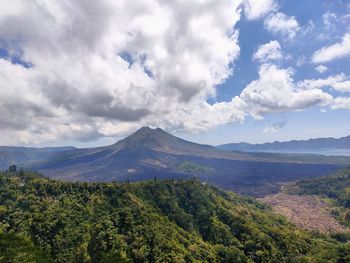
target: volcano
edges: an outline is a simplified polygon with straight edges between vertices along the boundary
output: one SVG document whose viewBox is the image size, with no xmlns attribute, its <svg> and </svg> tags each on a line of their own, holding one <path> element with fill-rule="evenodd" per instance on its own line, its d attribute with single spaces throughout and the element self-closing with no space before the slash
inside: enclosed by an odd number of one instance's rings
<svg viewBox="0 0 350 263">
<path fill-rule="evenodd" d="M 226 189 L 232 189 L 238 192 L 256 195 L 256 191 L 274 191 L 280 182 L 291 181 L 305 177 L 325 175 L 345 165 L 350 159 L 331 159 L 319 156 L 303 155 L 292 155 L 257 153 L 229 152 L 218 149 L 212 146 L 193 143 L 174 136 L 159 128 L 154 129 L 143 127 L 134 133 L 112 145 L 98 148 L 74 149 L 56 154 L 47 160 L 39 162 L 26 168 L 36 170 L 43 174 L 52 178 L 73 181 L 94 181 L 98 182 L 119 181 L 136 181 L 153 179 L 186 178 L 197 177 L 203 181 L 218 185 Z"/>
</svg>

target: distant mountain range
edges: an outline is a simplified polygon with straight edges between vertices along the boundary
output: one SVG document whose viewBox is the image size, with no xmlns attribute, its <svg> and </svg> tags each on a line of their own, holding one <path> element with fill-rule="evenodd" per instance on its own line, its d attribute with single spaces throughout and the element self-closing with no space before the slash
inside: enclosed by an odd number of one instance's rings
<svg viewBox="0 0 350 263">
<path fill-rule="evenodd" d="M 304 140 L 295 140 L 283 142 L 276 141 L 271 143 L 255 144 L 243 143 L 233 143 L 221 145 L 216 148 L 228 151 L 263 152 L 278 152 L 301 153 L 316 153 L 330 155 L 350 155 L 350 136 L 337 139 L 335 138 L 323 138 Z"/>
<path fill-rule="evenodd" d="M 71 148 L 50 148 L 46 150 L 42 149 L 21 149 L 20 153 L 27 152 L 26 158 L 12 159 L 15 164 L 21 164 L 25 169 L 38 171 L 43 174 L 53 178 L 71 181 L 139 181 L 156 177 L 160 179 L 173 178 L 186 178 L 197 177 L 203 181 L 245 194 L 258 195 L 278 191 L 280 183 L 297 180 L 302 178 L 325 175 L 349 164 L 350 157 L 329 157 L 316 155 L 231 152 L 221 150 L 212 146 L 193 143 L 176 137 L 160 129 L 152 129 L 145 127 L 112 145 L 103 147 L 81 149 Z"/>
</svg>

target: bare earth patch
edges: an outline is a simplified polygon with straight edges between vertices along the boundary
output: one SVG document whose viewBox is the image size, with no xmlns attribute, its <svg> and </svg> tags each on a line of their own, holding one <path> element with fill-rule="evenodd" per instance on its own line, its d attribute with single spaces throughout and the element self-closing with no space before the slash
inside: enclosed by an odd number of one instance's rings
<svg viewBox="0 0 350 263">
<path fill-rule="evenodd" d="M 346 230 L 336 219 L 332 217 L 330 213 L 331 207 L 326 203 L 315 196 L 306 196 L 290 195 L 281 193 L 276 195 L 270 195 L 259 199 L 260 201 L 269 205 L 273 207 L 273 209 L 276 213 L 284 215 L 291 222 L 297 226 L 311 231 L 318 231 L 322 233 L 341 232 Z"/>
</svg>

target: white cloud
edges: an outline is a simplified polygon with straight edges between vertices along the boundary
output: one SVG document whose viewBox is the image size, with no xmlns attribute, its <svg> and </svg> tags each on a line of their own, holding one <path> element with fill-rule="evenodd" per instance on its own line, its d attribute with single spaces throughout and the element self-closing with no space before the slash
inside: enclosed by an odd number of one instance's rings
<svg viewBox="0 0 350 263">
<path fill-rule="evenodd" d="M 258 19 L 264 16 L 273 11 L 277 11 L 278 7 L 277 3 L 273 0 L 245 0 L 244 3 L 244 12 L 247 19 L 252 20 Z"/>
<path fill-rule="evenodd" d="M 212 106 L 206 103 L 197 104 L 189 109 L 185 109 L 180 114 L 180 119 L 187 119 L 181 116 L 191 109 L 193 119 L 186 122 L 181 123 L 195 131 L 199 127 L 205 130 L 218 125 L 235 122 L 242 122 L 249 115 L 258 120 L 263 118 L 264 114 L 279 112 L 297 111 L 302 110 L 315 105 L 328 106 L 333 102 L 333 97 L 317 87 L 313 88 L 311 87 L 307 89 L 294 82 L 292 69 L 282 69 L 275 65 L 271 64 L 264 64 L 260 66 L 258 79 L 251 82 L 245 87 L 239 96 L 234 97 L 231 101 L 227 102 L 216 103 Z M 277 130 L 277 123 L 274 129 Z M 273 130 L 267 129 L 271 132 Z"/>
<path fill-rule="evenodd" d="M 4 1 L 1 3 L 0 16 L 5 16 L 17 15 L 24 10 L 22 10 L 23 4 L 22 6 L 21 0 L 13 0 L 11 1 Z"/>
<path fill-rule="evenodd" d="M 313 56 L 312 57 L 312 62 L 315 63 L 323 63 L 328 62 L 345 57 L 350 56 L 350 34 L 345 34 L 343 37 L 341 42 L 339 43 L 334 44 L 327 47 L 324 47 L 314 52 Z"/>
<path fill-rule="evenodd" d="M 262 114 L 272 112 L 279 112 L 299 110 L 315 105 L 328 105 L 332 100 L 332 96 L 319 89 L 312 88 L 308 89 L 299 88 L 294 82 L 293 77 L 293 71 L 290 69 L 280 69 L 275 65 L 263 64 L 259 71 L 259 79 L 251 82 L 241 93 L 240 97 L 245 103 L 250 114 L 258 119 L 262 117 Z"/>
<path fill-rule="evenodd" d="M 263 118 L 264 114 L 279 112 L 297 111 L 302 110 L 315 105 L 328 106 L 333 102 L 333 97 L 329 94 L 316 87 L 307 89 L 294 82 L 292 69 L 282 69 L 275 65 L 271 64 L 262 64 L 259 70 L 259 78 L 248 84 L 243 90 L 239 96 L 234 97 L 231 101 L 218 103 L 211 105 L 205 102 L 194 105 L 188 108 L 184 108 L 183 111 L 177 111 L 171 118 L 181 121 L 175 127 L 183 126 L 187 127 L 191 130 L 206 130 L 219 125 L 235 122 L 242 122 L 249 115 L 258 120 Z M 267 127 L 264 132 L 270 132 L 278 129 L 278 124 L 282 129 L 283 123 L 278 123 L 273 127 Z M 190 109 L 193 118 L 190 120 L 185 117 Z M 175 115 L 179 116 L 178 119 Z"/>
<path fill-rule="evenodd" d="M 350 110 L 350 97 L 337 97 L 339 98 L 335 98 L 334 101 L 333 105 L 330 107 L 333 109 L 341 109 Z"/>
<path fill-rule="evenodd" d="M 192 105 L 188 105 L 177 111 L 172 111 L 169 121 L 171 123 L 164 123 L 167 127 L 171 127 L 173 130 L 180 129 L 184 128 L 193 132 L 204 131 L 220 125 L 236 122 L 242 122 L 247 115 L 245 102 L 240 98 L 236 96 L 231 101 L 227 102 L 221 102 L 211 105 L 206 102 L 199 102 Z M 191 114 L 191 118 L 187 118 L 189 113 Z"/>
<path fill-rule="evenodd" d="M 316 67 L 315 70 L 320 73 L 322 74 L 323 73 L 327 71 L 328 69 L 329 68 L 323 65 L 320 65 Z"/>
<path fill-rule="evenodd" d="M 279 69 L 276 65 L 265 64 L 260 67 L 259 78 L 248 85 L 241 94 L 228 101 L 209 104 L 207 99 L 215 96 L 217 85 L 225 81 L 232 73 L 232 66 L 239 55 L 238 32 L 234 27 L 240 18 L 242 1 L 223 0 L 209 1 L 197 0 L 179 1 L 145 0 L 126 1 L 102 0 L 97 2 L 92 0 L 31 1 L 14 0 L 2 7 L 0 13 L 0 47 L 19 60 L 28 62 L 33 67 L 27 67 L 10 62 L 11 58 L 0 58 L 0 144 L 13 144 L 36 143 L 69 139 L 86 141 L 105 136 L 122 136 L 141 126 L 147 125 L 176 130 L 196 131 L 209 129 L 222 124 L 243 121 L 249 114 L 259 119 L 266 113 L 301 110 L 313 105 L 327 105 L 332 97 L 318 88 L 303 89 L 294 84 L 292 69 Z M 256 58 L 263 62 L 279 59 L 279 47 L 273 42 L 272 54 L 261 53 Z M 251 19 L 262 16 L 271 11 L 251 6 Z M 283 26 L 279 29 L 272 27 L 273 32 L 286 34 L 291 37 L 290 29 L 295 31 L 295 25 Z M 289 18 L 282 14 L 282 20 L 288 24 Z"/>
<path fill-rule="evenodd" d="M 98 2 L 90 0 L 82 0 L 74 1 L 64 0 L 56 2 L 16 0 L 6 4 L 0 11 L 0 39 L 1 47 L 22 60 L 31 63 L 34 67 L 28 68 L 0 59 L 0 121 L 2 130 L 12 130 L 12 138 L 18 138 L 16 143 L 45 141 L 69 138 L 84 140 L 106 135 L 111 136 L 122 134 L 140 125 L 173 126 L 182 125 L 183 129 L 191 129 L 200 124 L 197 120 L 191 121 L 193 116 L 203 119 L 202 114 L 193 114 L 194 111 L 221 111 L 221 104 L 211 106 L 206 104 L 206 99 L 215 94 L 215 86 L 223 82 L 232 72 L 230 66 L 239 55 L 238 34 L 234 27 L 240 16 L 241 1 L 222 0 L 214 1 L 201 1 L 197 0 L 164 2 L 160 0 L 148 0 L 126 1 L 102 0 Z M 14 143 L 4 136 L 0 136 L 0 144 Z"/>
<path fill-rule="evenodd" d="M 338 19 L 337 15 L 335 13 L 327 12 L 322 16 L 324 25 L 328 28 L 331 28 Z"/>
<path fill-rule="evenodd" d="M 337 83 L 335 83 L 331 86 L 336 90 L 342 92 L 350 92 L 350 81 L 348 80 L 340 82 Z"/>
<path fill-rule="evenodd" d="M 340 74 L 332 76 L 324 79 L 312 79 L 304 80 L 298 83 L 298 86 L 305 89 L 317 89 L 328 87 L 340 92 L 350 92 L 350 82 L 346 77 L 344 74 Z"/>
<path fill-rule="evenodd" d="M 265 62 L 282 59 L 282 56 L 281 47 L 278 41 L 270 41 L 270 42 L 263 45 L 260 45 L 257 51 L 254 54 L 252 58 L 261 62 Z"/>
<path fill-rule="evenodd" d="M 297 33 L 300 29 L 298 22 L 295 18 L 294 16 L 290 17 L 283 13 L 279 12 L 279 13 L 272 14 L 267 17 L 264 23 L 266 29 L 271 32 L 275 34 L 282 34 L 282 35 L 291 39 L 295 37 Z"/>
</svg>

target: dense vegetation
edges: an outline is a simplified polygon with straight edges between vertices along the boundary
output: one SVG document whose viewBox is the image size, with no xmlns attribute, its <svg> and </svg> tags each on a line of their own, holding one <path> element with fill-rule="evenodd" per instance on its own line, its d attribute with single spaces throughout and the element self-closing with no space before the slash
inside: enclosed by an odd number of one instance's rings
<svg viewBox="0 0 350 263">
<path fill-rule="evenodd" d="M 320 195 L 331 199 L 338 208 L 334 207 L 333 214 L 344 224 L 350 227 L 350 167 L 342 169 L 335 173 L 329 176 L 316 178 L 305 180 L 299 181 L 292 185 L 287 187 L 286 191 L 293 194 L 308 195 Z"/>
<path fill-rule="evenodd" d="M 289 225 L 284 218 L 271 213 L 267 207 L 252 200 L 228 193 L 195 180 L 185 181 L 153 181 L 129 184 L 103 183 L 69 183 L 50 180 L 35 174 L 9 172 L 0 174 L 0 262 L 349 262 L 350 246 L 326 237 L 317 237 Z"/>
</svg>

